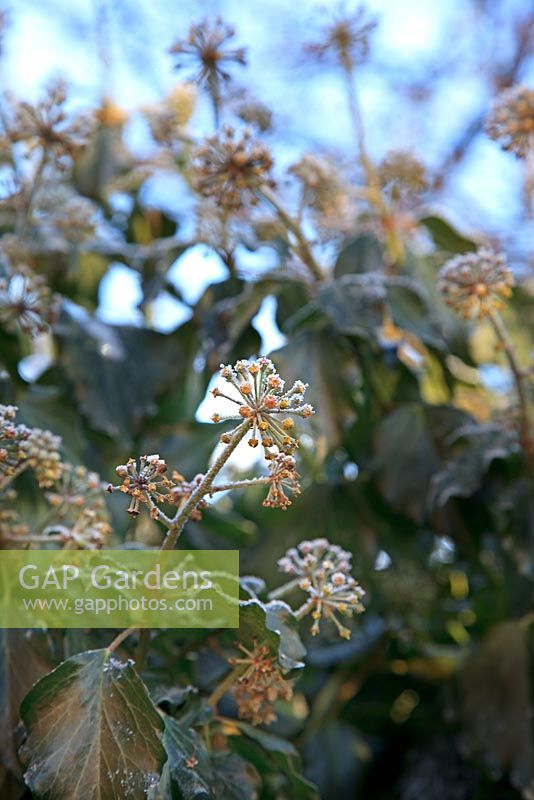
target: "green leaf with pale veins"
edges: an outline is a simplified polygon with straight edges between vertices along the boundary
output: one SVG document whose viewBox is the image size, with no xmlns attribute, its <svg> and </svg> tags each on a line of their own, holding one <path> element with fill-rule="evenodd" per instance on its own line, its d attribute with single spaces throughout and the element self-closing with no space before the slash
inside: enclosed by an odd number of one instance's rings
<svg viewBox="0 0 534 800">
<path fill-rule="evenodd" d="M 145 686 L 129 662 L 118 661 L 107 649 L 83 652 L 68 659 L 39 681 L 24 699 L 21 708 L 21 715 L 27 731 L 27 738 L 21 751 L 21 757 L 26 766 L 24 777 L 36 800 L 145 800 L 149 789 L 157 782 L 166 757 L 162 741 L 163 721 L 151 701 Z"/>
</svg>

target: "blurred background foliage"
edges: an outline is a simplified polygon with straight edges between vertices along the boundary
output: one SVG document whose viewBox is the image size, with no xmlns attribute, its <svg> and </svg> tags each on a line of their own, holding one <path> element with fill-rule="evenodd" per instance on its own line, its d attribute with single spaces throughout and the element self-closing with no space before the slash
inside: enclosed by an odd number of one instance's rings
<svg viewBox="0 0 534 800">
<path fill-rule="evenodd" d="M 208 391 L 219 363 L 268 352 L 286 380 L 304 379 L 317 412 L 302 436 L 298 457 L 303 491 L 286 513 L 264 508 L 255 490 L 222 497 L 184 531 L 184 543 L 192 548 L 240 548 L 242 571 L 277 586 L 276 561 L 290 545 L 322 535 L 355 554 L 355 575 L 367 591 L 366 614 L 354 622 L 350 641 L 339 640 L 327 627 L 314 639 L 303 629 L 307 666 L 269 733 L 230 719 L 218 734 L 241 761 L 222 797 L 309 798 L 339 798 L 493 800 L 534 797 L 534 505 L 532 457 L 518 433 L 518 413 L 510 368 L 489 321 L 461 321 L 443 302 L 436 288 L 439 268 L 450 258 L 488 244 L 506 253 L 517 284 L 503 318 L 520 363 L 530 370 L 534 331 L 532 254 L 532 162 L 504 152 L 483 133 L 492 99 L 504 89 L 533 80 L 532 21 L 528 2 L 370 3 L 368 18 L 379 23 L 362 37 L 347 69 L 325 31 L 333 11 L 308 3 L 183 3 L 95 2 L 24 1 L 6 13 L 3 35 L 4 85 L 0 223 L 3 274 L 24 276 L 38 295 L 38 324 L 21 316 L 30 290 L 27 285 L 2 302 L 0 400 L 19 406 L 21 421 L 62 436 L 64 457 L 112 481 L 115 467 L 132 455 L 157 452 L 189 479 L 204 470 L 216 443 Z M 277 206 L 264 198 L 234 210 L 201 195 L 194 158 L 196 142 L 223 123 L 249 127 L 272 153 Z M 0 770 L 1 797 L 24 797 L 10 733 L 18 704 L 37 676 L 62 657 L 106 642 L 101 632 L 78 632 L 47 642 L 39 634 L 7 646 L 0 692 L 10 696 Z M 188 683 L 207 689 L 220 671 L 210 633 L 157 632 L 143 677 L 169 715 L 182 706 Z M 226 77 L 210 85 L 180 48 L 199 12 L 214 24 L 218 13 L 237 28 Z M 122 497 L 107 500 L 114 546 L 157 545 L 163 534 L 148 516 L 128 517 Z M 18 488 L 17 511 L 32 528 L 41 517 L 46 501 L 26 475 Z M 47 141 L 34 111 L 63 115 L 52 127 L 62 134 Z M 252 454 L 242 445 L 228 469 L 239 476 L 252 469 Z M 160 797 L 204 797 L 199 790 L 172 787 Z M 284 213 L 310 244 L 315 272 Z M 70 86 L 46 90 L 46 80 L 61 71 Z M 194 740 L 174 746 L 182 753 L 202 747 Z M 376 174 L 387 209 L 372 194 Z M 297 748 L 306 780 L 294 773 Z M 412 169 L 398 180 L 398 163 Z M 7 676 L 20 672 L 21 690 Z"/>
</svg>

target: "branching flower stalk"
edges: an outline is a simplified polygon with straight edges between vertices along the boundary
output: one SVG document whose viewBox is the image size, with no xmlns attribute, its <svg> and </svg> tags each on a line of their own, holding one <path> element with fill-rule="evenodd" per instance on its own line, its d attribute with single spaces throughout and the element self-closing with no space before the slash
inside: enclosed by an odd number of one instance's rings
<svg viewBox="0 0 534 800">
<path fill-rule="evenodd" d="M 269 359 L 262 357 L 255 361 L 238 361 L 234 366 L 222 365 L 220 374 L 228 386 L 227 392 L 216 386 L 212 392 L 214 398 L 222 397 L 236 406 L 236 414 L 224 419 L 237 421 L 237 427 L 221 435 L 220 440 L 224 447 L 205 474 L 199 474 L 189 483 L 176 471 L 168 479 L 166 463 L 157 454 L 141 457 L 138 465 L 134 458 L 116 468 L 116 472 L 124 481 L 118 486 L 108 485 L 108 492 L 121 491 L 130 497 L 129 514 L 138 516 L 142 504 L 147 505 L 151 517 L 168 528 L 161 550 L 173 549 L 189 519 L 199 515 L 206 497 L 222 491 L 261 486 L 269 486 L 264 506 L 285 509 L 291 504 L 290 495 L 297 496 L 300 491 L 293 452 L 298 446 L 298 440 L 295 436 L 293 416 L 308 418 L 314 413 L 312 406 L 302 401 L 307 387 L 302 381 L 296 381 L 286 390 L 284 382 Z M 215 480 L 237 447 L 248 436 L 248 445 L 254 448 L 261 444 L 269 469 L 269 475 L 217 484 Z M 165 503 L 178 507 L 172 517 L 160 507 Z M 211 416 L 214 423 L 224 421 L 218 413 Z"/>
<path fill-rule="evenodd" d="M 179 510 L 171 521 L 169 529 L 161 548 L 163 550 L 173 549 L 187 521 L 203 499 L 209 493 L 213 482 L 239 444 L 244 438 L 252 426 L 251 420 L 244 420 L 233 433 L 230 441 L 214 462 L 202 481 Z"/>
</svg>

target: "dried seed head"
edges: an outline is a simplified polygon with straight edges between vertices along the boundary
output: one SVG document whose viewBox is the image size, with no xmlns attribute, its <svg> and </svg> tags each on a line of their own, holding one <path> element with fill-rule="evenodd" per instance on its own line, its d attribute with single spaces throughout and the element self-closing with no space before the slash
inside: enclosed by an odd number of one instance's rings
<svg viewBox="0 0 534 800">
<path fill-rule="evenodd" d="M 299 161 L 290 167 L 289 172 L 293 174 L 298 178 L 302 185 L 304 202 L 320 214 L 326 216 L 343 215 L 346 211 L 349 204 L 349 191 L 347 183 L 331 159 L 310 154 L 305 154 Z"/>
<path fill-rule="evenodd" d="M 40 487 L 50 487 L 61 478 L 62 470 L 60 454 L 61 438 L 48 431 L 37 428 L 30 428 L 22 424 L 15 424 L 17 407 L 0 405 L 0 473 L 4 478 L 6 483 L 26 469 L 32 469 Z"/>
<path fill-rule="evenodd" d="M 34 105 L 27 102 L 10 100 L 10 106 L 7 107 L 4 121 L 6 138 L 13 143 L 24 142 L 30 150 L 40 148 L 57 160 L 78 155 L 87 145 L 94 126 L 93 120 L 88 117 L 69 118 L 65 109 L 67 90 L 64 80 L 56 80 L 48 85 L 44 99 Z"/>
<path fill-rule="evenodd" d="M 203 144 L 196 150 L 193 160 L 193 173 L 195 189 L 203 196 L 213 198 L 222 207 L 228 210 L 237 210 L 248 204 L 255 204 L 257 200 L 257 192 L 263 184 L 274 185 L 271 177 L 272 159 L 269 151 L 262 143 L 252 140 L 247 131 L 237 140 L 234 130 L 226 126 L 220 135 L 207 138 Z"/>
<path fill-rule="evenodd" d="M 515 153 L 517 157 L 525 158 L 534 151 L 534 89 L 523 85 L 518 85 L 510 88 L 500 94 L 495 101 L 486 125 L 486 131 L 491 138 L 501 144 L 503 149 Z"/>
<path fill-rule="evenodd" d="M 193 73 L 190 77 L 193 81 L 213 94 L 220 95 L 221 83 L 228 81 L 230 77 L 227 69 L 230 64 L 246 65 L 246 52 L 244 48 L 228 47 L 228 43 L 235 37 L 235 29 L 225 24 L 219 16 L 213 20 L 206 19 L 196 24 L 191 25 L 186 39 L 177 39 L 170 48 L 169 52 L 178 57 L 174 68 L 193 67 Z"/>
<path fill-rule="evenodd" d="M 426 168 L 418 158 L 409 151 L 399 150 L 392 150 L 386 154 L 379 166 L 379 177 L 383 186 L 389 190 L 394 200 L 404 197 L 414 197 L 423 193 L 428 187 Z"/>
<path fill-rule="evenodd" d="M 292 684 L 284 678 L 275 660 L 267 646 L 256 644 L 251 650 L 238 643 L 238 647 L 244 656 L 230 659 L 230 664 L 235 665 L 242 665 L 245 669 L 232 688 L 232 693 L 237 704 L 239 718 L 250 720 L 253 725 L 268 724 L 276 720 L 277 716 L 273 705 L 279 700 L 289 701 L 293 695 Z"/>
<path fill-rule="evenodd" d="M 261 442 L 268 460 L 275 458 L 277 452 L 288 455 L 298 447 L 298 440 L 293 436 L 294 422 L 291 415 L 307 418 L 314 413 L 312 406 L 302 402 L 306 386 L 302 381 L 296 381 L 289 390 L 285 390 L 285 383 L 276 371 L 273 363 L 268 358 L 260 358 L 255 361 L 238 361 L 235 366 L 221 365 L 220 375 L 230 385 L 229 394 L 217 388 L 214 392 L 215 396 L 224 398 L 236 404 L 236 416 L 231 419 L 249 420 L 251 424 L 251 433 L 249 444 L 255 448 Z M 228 438 L 220 440 L 230 442 L 231 432 L 223 435 Z M 286 414 L 283 420 L 278 419 L 279 414 Z"/>
<path fill-rule="evenodd" d="M 85 198 L 81 197 L 74 197 L 69 199 L 61 206 L 57 210 L 54 216 L 53 221 L 54 226 L 61 234 L 66 241 L 74 245 L 78 245 L 94 236 L 97 223 L 97 208 L 92 202 Z"/>
<path fill-rule="evenodd" d="M 447 304 L 467 318 L 481 318 L 504 307 L 512 293 L 513 277 L 508 268 L 505 256 L 482 247 L 475 253 L 468 253 L 457 256 L 447 262 L 439 272 L 438 286 Z"/>
<path fill-rule="evenodd" d="M 296 463 L 294 457 L 283 454 L 279 454 L 274 460 L 269 463 L 269 490 L 267 496 L 263 502 L 263 506 L 285 510 L 291 505 L 291 501 L 285 492 L 289 492 L 294 496 L 300 495 L 300 486 L 296 469 Z M 267 442 L 261 441 L 264 446 L 272 446 L 272 439 Z"/>
<path fill-rule="evenodd" d="M 308 594 L 308 599 L 299 610 L 300 616 L 311 615 L 314 621 L 311 630 L 313 635 L 318 634 L 321 618 L 329 619 L 336 625 L 339 635 L 345 638 L 350 638 L 350 630 L 341 624 L 336 614 L 350 617 L 355 613 L 361 613 L 365 610 L 362 602 L 365 592 L 355 579 L 350 574 L 352 555 L 322 537 L 314 540 L 301 542 L 296 548 L 290 548 L 278 562 L 279 569 L 289 576 L 300 577 L 299 588 Z"/>
<path fill-rule="evenodd" d="M 0 323 L 4 324 L 8 330 L 12 331 L 20 328 L 24 332 L 34 336 L 47 330 L 57 320 L 59 312 L 59 298 L 50 291 L 43 278 L 39 276 L 31 276 L 20 270 L 0 279 Z"/>
<path fill-rule="evenodd" d="M 53 506 L 60 521 L 63 540 L 84 549 L 94 549 L 102 546 L 111 533 L 111 528 L 103 493 L 103 485 L 98 474 L 90 471 L 83 467 L 65 463 L 61 465 L 61 476 L 51 491 L 45 494 L 47 502 Z"/>
<path fill-rule="evenodd" d="M 171 492 L 174 488 L 174 483 L 165 475 L 168 469 L 165 461 L 156 454 L 140 456 L 139 465 L 135 459 L 130 458 L 126 465 L 119 465 L 116 469 L 118 476 L 123 478 L 122 484 L 115 486 L 110 485 L 107 490 L 111 492 L 118 490 L 131 497 L 131 502 L 127 512 L 136 517 L 140 512 L 141 503 L 145 504 L 152 509 L 154 505 L 173 500 Z"/>
<path fill-rule="evenodd" d="M 369 50 L 369 34 L 376 26 L 377 22 L 368 18 L 365 7 L 361 7 L 351 14 L 336 15 L 323 29 L 321 38 L 316 42 L 307 45 L 305 49 L 309 55 L 320 61 L 333 60 L 341 65 L 344 70 L 351 71 L 355 65 L 366 60 Z"/>
</svg>

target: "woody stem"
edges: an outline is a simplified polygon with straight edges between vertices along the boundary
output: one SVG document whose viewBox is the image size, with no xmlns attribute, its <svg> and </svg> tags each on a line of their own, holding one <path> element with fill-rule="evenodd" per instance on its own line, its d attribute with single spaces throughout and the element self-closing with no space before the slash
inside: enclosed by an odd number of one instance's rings
<svg viewBox="0 0 534 800">
<path fill-rule="evenodd" d="M 215 708 L 220 700 L 224 695 L 242 675 L 246 669 L 246 665 L 238 664 L 232 669 L 215 689 L 207 699 L 207 703 L 211 708 Z"/>
<path fill-rule="evenodd" d="M 186 502 L 171 521 L 171 525 L 160 550 L 168 550 L 173 549 L 186 523 L 205 495 L 209 494 L 213 482 L 234 451 L 250 429 L 252 424 L 251 420 L 245 420 L 234 431 L 228 444 L 216 459 L 200 483 Z"/>
</svg>

